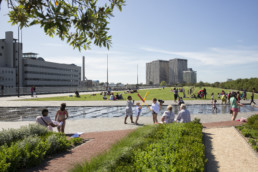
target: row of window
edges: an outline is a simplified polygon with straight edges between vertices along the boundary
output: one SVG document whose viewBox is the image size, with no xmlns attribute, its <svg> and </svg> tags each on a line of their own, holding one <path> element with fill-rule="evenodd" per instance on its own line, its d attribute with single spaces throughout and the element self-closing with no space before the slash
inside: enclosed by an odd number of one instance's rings
<svg viewBox="0 0 258 172">
<path fill-rule="evenodd" d="M 66 69 L 64 68 L 50 67 L 45 66 L 35 65 L 26 64 L 23 66 L 28 67 L 33 67 L 47 69 L 51 69 L 63 71 L 76 72 L 78 72 L 78 70 L 74 69 Z"/>
<path fill-rule="evenodd" d="M 61 81 L 74 82 L 79 82 L 79 80 L 72 80 L 58 79 L 49 79 L 35 78 L 25 78 L 26 81 Z"/>
<path fill-rule="evenodd" d="M 74 77 L 78 77 L 78 75 L 63 74 L 55 73 L 41 72 L 27 71 L 23 72 L 26 74 L 33 74 L 48 75 L 63 76 Z"/>
<path fill-rule="evenodd" d="M 0 81 L 13 81 L 13 78 L 8 78 L 0 77 Z"/>
<path fill-rule="evenodd" d="M 13 71 L 7 70 L 2 70 L 3 75 L 4 73 L 8 74 L 6 73 L 13 74 Z"/>
</svg>

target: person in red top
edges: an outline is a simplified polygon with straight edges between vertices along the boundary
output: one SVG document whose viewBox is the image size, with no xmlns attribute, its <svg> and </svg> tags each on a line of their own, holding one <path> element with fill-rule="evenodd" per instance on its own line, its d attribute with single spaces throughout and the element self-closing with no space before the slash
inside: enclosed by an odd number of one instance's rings
<svg viewBox="0 0 258 172">
<path fill-rule="evenodd" d="M 65 126 L 65 122 L 68 117 L 69 117 L 68 114 L 67 110 L 64 108 L 66 108 L 66 104 L 64 103 L 62 103 L 60 109 L 61 110 L 58 110 L 55 117 L 55 121 L 62 122 L 63 122 L 62 125 L 57 127 L 58 131 L 64 133 Z"/>
</svg>

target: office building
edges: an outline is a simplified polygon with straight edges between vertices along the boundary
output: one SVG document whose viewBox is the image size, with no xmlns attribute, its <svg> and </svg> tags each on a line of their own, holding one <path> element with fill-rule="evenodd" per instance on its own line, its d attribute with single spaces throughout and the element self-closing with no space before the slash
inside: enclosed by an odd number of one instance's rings
<svg viewBox="0 0 258 172">
<path fill-rule="evenodd" d="M 146 64 L 146 84 L 149 84 L 158 85 L 163 81 L 164 81 L 169 85 L 173 85 L 178 84 L 185 83 L 184 76 L 184 71 L 188 71 L 187 62 L 187 60 L 185 59 L 170 59 L 169 61 L 159 60 L 154 61 L 147 63 Z M 195 82 L 192 83 L 196 83 L 196 73 L 195 71 Z M 191 82 L 194 81 L 194 79 L 192 79 Z M 192 74 L 193 75 L 194 77 L 194 74 Z"/>
<path fill-rule="evenodd" d="M 81 78 L 81 67 L 77 66 L 73 64 L 65 64 L 49 62 L 40 57 L 37 57 L 37 53 L 23 53 L 22 44 L 17 42 L 17 39 L 13 39 L 13 32 L 6 32 L 5 39 L 0 39 L 0 85 L 8 88 L 17 87 L 29 87 L 33 86 L 42 87 L 71 86 L 78 86 L 80 82 Z"/>
<path fill-rule="evenodd" d="M 196 71 L 193 71 L 192 68 L 190 68 L 186 71 L 183 71 L 183 79 L 184 83 L 188 83 L 193 84 L 197 82 L 197 76 Z"/>
</svg>

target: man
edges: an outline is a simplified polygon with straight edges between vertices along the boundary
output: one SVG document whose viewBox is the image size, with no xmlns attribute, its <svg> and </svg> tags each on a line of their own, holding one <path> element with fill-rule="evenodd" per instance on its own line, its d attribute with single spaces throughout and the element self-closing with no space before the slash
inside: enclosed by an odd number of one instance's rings
<svg viewBox="0 0 258 172">
<path fill-rule="evenodd" d="M 256 104 L 254 101 L 255 88 L 253 88 L 252 91 L 251 99 L 250 106 L 252 103 Z"/>
<path fill-rule="evenodd" d="M 176 116 L 176 121 L 179 122 L 184 123 L 191 122 L 190 112 L 186 109 L 186 105 L 185 104 L 181 104 L 180 106 L 180 110 L 177 117 Z"/>
<path fill-rule="evenodd" d="M 48 127 L 49 130 L 53 131 L 52 127 L 57 127 L 58 125 L 54 124 L 54 123 L 48 115 L 48 109 L 43 109 L 42 112 L 42 116 L 40 116 L 36 117 L 36 123 L 37 123 L 43 126 Z M 60 125 L 62 124 L 58 124 Z"/>
<path fill-rule="evenodd" d="M 204 98 L 206 99 L 207 92 L 205 87 L 203 90 Z"/>
</svg>

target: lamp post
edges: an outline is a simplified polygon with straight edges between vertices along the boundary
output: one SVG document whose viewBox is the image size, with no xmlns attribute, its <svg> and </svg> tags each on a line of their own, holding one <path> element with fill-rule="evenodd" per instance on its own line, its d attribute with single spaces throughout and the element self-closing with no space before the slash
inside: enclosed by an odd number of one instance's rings
<svg viewBox="0 0 258 172">
<path fill-rule="evenodd" d="M 18 98 L 20 95 L 20 75 L 19 77 L 20 73 L 20 68 L 19 64 L 20 66 L 19 62 L 20 64 L 19 59 L 20 61 L 19 56 L 20 52 L 19 51 L 20 47 L 19 49 L 19 25 L 18 27 L 18 42 L 17 44 L 18 46 L 17 45 L 18 49 L 17 64 L 17 79 L 18 83 L 17 81 L 18 93 Z"/>
<path fill-rule="evenodd" d="M 107 92 L 109 87 L 108 78 L 108 53 L 107 55 Z"/>
</svg>

